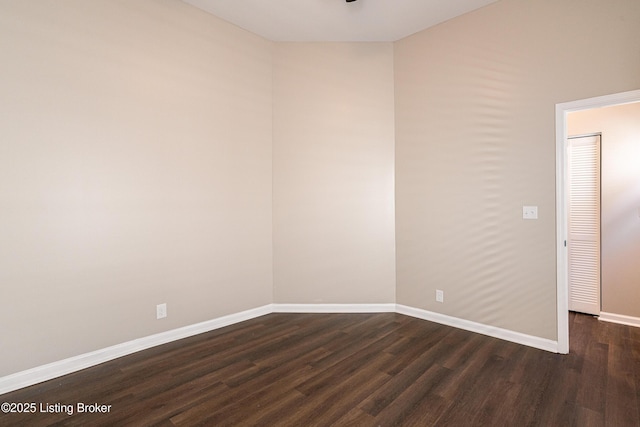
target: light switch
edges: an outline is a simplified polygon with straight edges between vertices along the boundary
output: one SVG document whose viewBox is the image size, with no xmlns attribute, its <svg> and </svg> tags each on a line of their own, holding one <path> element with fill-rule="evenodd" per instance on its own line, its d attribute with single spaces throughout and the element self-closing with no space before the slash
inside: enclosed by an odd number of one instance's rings
<svg viewBox="0 0 640 427">
<path fill-rule="evenodd" d="M 523 206 L 523 219 L 538 219 L 538 207 L 536 206 Z"/>
</svg>

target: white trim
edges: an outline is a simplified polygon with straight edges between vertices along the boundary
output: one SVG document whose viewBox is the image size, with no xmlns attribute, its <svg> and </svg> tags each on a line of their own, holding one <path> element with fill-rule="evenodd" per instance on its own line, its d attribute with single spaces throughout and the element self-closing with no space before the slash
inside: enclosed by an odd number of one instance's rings
<svg viewBox="0 0 640 427">
<path fill-rule="evenodd" d="M 272 311 L 271 304 L 191 325 L 156 334 L 123 343 L 37 367 L 0 378 L 0 394 L 6 393 L 71 373 L 146 349 L 227 326 L 271 313 Z"/>
<path fill-rule="evenodd" d="M 621 93 L 556 104 L 556 228 L 557 276 L 556 280 L 557 298 L 558 353 L 569 353 L 568 302 L 568 265 L 567 252 L 564 243 L 567 238 L 567 197 L 568 191 L 567 186 L 566 155 L 566 143 L 567 133 L 566 124 L 567 114 L 571 112 L 624 104 L 640 101 L 640 90 Z"/>
<path fill-rule="evenodd" d="M 421 309 L 401 305 L 397 305 L 396 312 L 402 314 L 437 323 L 485 335 L 551 352 L 558 353 L 558 342 L 517 332 L 450 316 Z"/>
<path fill-rule="evenodd" d="M 373 313 L 396 312 L 396 305 L 392 303 L 387 304 L 382 303 L 378 304 L 273 304 L 272 307 L 274 313 Z"/>
<path fill-rule="evenodd" d="M 558 352 L 565 354 L 569 352 L 568 293 L 568 255 L 565 242 L 568 237 L 567 191 L 565 187 L 568 180 L 567 173 L 566 138 L 567 134 L 566 125 L 566 112 L 562 104 L 556 104 L 556 111 L 556 260 L 557 316 L 557 326 Z"/>
<path fill-rule="evenodd" d="M 604 312 L 600 311 L 599 320 L 631 326 L 636 327 L 640 327 L 640 317 L 636 317 L 630 316 L 611 313 Z"/>
<path fill-rule="evenodd" d="M 199 334 L 272 313 L 397 313 L 462 329 L 536 348 L 552 352 L 558 352 L 557 342 L 520 333 L 428 311 L 392 303 L 381 303 L 379 304 L 271 304 L 161 333 L 138 339 L 23 371 L 0 378 L 0 395 L 103 363 L 124 356 L 156 346 Z"/>
</svg>

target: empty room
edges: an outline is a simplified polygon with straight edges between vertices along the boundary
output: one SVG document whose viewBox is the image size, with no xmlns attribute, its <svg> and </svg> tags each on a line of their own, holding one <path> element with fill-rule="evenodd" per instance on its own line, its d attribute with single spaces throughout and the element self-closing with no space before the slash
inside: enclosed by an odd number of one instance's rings
<svg viewBox="0 0 640 427">
<path fill-rule="evenodd" d="M 46 425 L 509 426 L 640 426 L 640 411 L 640 131 L 640 2 L 636 0 L 242 0 L 0 0 L 0 426 Z M 576 201 L 574 138 L 598 136 L 593 213 L 597 255 L 575 254 L 574 226 L 586 217 Z M 594 283 L 593 298 L 581 292 L 584 283 Z M 584 296 L 593 309 L 574 303 Z"/>
</svg>

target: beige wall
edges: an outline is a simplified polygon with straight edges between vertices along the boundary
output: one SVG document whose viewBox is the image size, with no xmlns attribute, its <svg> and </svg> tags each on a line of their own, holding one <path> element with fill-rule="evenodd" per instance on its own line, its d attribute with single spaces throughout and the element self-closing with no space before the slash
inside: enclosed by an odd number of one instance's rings
<svg viewBox="0 0 640 427">
<path fill-rule="evenodd" d="M 393 303 L 395 295 L 394 209 L 394 175 L 393 45 L 389 43 L 319 43 L 315 44 L 277 43 L 274 54 L 274 302 L 279 303 Z"/>
<path fill-rule="evenodd" d="M 15 1 L 0 1 L 0 129 L 0 284 L 1 376 L 140 337 L 272 303 L 271 192 L 271 96 L 272 44 L 178 1 Z M 155 320 L 155 305 L 166 301 L 169 318 Z"/>
<path fill-rule="evenodd" d="M 640 246 L 640 103 L 630 104 L 582 111 L 569 114 L 567 120 L 568 135 L 575 135 L 602 132 L 601 149 L 602 153 L 601 170 L 601 261 L 602 311 L 615 314 L 640 317 Z"/>
<path fill-rule="evenodd" d="M 640 88 L 640 3 L 636 0 L 595 1 L 559 0 L 503 0 L 400 41 L 395 44 L 397 302 L 549 339 L 556 339 L 555 169 L 555 104 Z M 539 205 L 538 221 L 522 220 L 522 205 Z M 435 289 L 445 290 L 445 303 L 435 303 Z"/>
</svg>

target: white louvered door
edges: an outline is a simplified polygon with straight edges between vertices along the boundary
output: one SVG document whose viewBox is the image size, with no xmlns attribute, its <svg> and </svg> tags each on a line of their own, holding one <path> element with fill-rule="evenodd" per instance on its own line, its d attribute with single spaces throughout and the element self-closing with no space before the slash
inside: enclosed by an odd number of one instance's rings
<svg viewBox="0 0 640 427">
<path fill-rule="evenodd" d="M 569 137 L 568 145 L 569 173 L 568 245 L 569 275 L 569 310 L 598 315 L 601 307 L 600 240 L 600 134 L 587 136 Z"/>
</svg>

